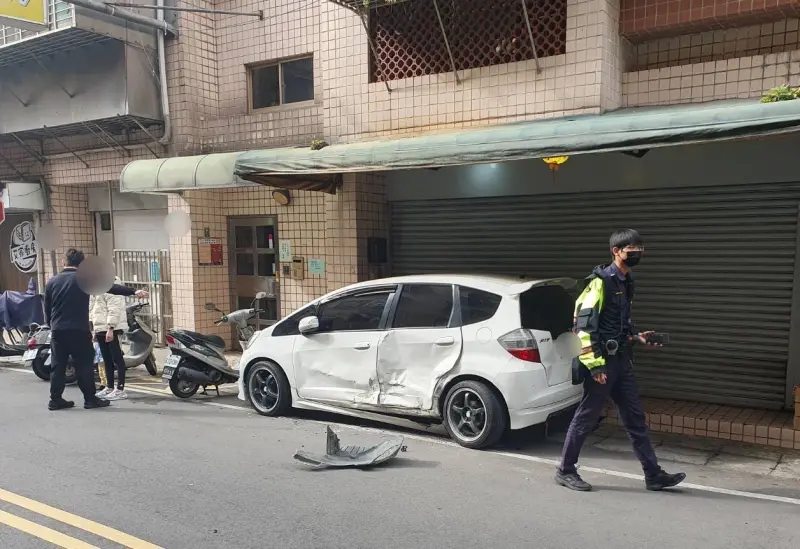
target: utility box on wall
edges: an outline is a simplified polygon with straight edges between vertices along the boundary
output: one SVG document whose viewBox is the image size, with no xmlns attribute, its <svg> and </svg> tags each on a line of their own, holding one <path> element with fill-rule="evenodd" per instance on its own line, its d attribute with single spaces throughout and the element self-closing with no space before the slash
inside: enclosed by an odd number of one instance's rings
<svg viewBox="0 0 800 549">
<path fill-rule="evenodd" d="M 305 262 L 303 257 L 299 256 L 292 256 L 291 275 L 292 279 L 297 280 L 303 280 L 305 272 Z"/>
</svg>

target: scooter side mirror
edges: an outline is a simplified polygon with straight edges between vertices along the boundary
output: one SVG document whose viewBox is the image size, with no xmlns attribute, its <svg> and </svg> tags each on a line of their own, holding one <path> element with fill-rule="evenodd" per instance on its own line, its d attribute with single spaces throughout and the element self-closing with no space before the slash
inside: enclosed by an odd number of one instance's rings
<svg viewBox="0 0 800 549">
<path fill-rule="evenodd" d="M 262 291 L 256 294 L 255 299 L 258 300 L 263 299 L 267 297 L 267 293 Z"/>
<path fill-rule="evenodd" d="M 217 311 L 217 309 L 215 304 L 211 302 L 207 302 L 204 306 L 205 310 L 210 311 Z"/>
</svg>

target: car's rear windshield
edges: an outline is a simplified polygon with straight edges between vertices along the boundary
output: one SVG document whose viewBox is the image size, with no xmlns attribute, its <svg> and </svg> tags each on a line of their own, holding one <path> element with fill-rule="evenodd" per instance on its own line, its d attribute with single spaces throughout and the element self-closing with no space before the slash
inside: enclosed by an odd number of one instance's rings
<svg viewBox="0 0 800 549">
<path fill-rule="evenodd" d="M 555 286 L 540 286 L 532 288 L 520 296 L 520 303 L 521 323 L 523 328 L 545 331 L 551 332 L 551 337 L 556 338 L 563 333 L 570 331 L 573 325 L 574 303 L 574 297 L 562 287 L 554 285 Z"/>
</svg>

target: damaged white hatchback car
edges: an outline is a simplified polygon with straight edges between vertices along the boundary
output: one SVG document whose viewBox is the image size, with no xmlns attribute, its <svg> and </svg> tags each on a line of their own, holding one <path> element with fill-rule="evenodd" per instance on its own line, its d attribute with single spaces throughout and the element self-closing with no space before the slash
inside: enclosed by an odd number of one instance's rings
<svg viewBox="0 0 800 549">
<path fill-rule="evenodd" d="M 278 417 L 293 408 L 321 410 L 422 429 L 441 423 L 456 442 L 473 449 L 494 445 L 507 429 L 519 429 L 545 422 L 549 416 L 575 405 L 581 397 L 582 386 L 572 384 L 571 363 L 580 350 L 579 339 L 572 333 L 574 298 L 569 292 L 576 284 L 572 279 L 526 281 L 497 277 L 457 275 L 423 275 L 378 280 L 351 285 L 314 301 L 276 324 L 254 335 L 240 361 L 239 398 L 248 401 L 259 414 Z"/>
</svg>

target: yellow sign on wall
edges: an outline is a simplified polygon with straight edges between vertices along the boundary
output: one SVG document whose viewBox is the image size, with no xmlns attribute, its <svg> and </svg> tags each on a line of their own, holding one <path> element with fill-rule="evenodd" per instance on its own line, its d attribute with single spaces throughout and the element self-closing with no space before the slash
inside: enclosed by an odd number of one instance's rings
<svg viewBox="0 0 800 549">
<path fill-rule="evenodd" d="M 39 30 L 46 29 L 47 24 L 46 9 L 46 0 L 0 0 L 0 24 L 4 24 L 9 26 L 33 30 Z"/>
</svg>

